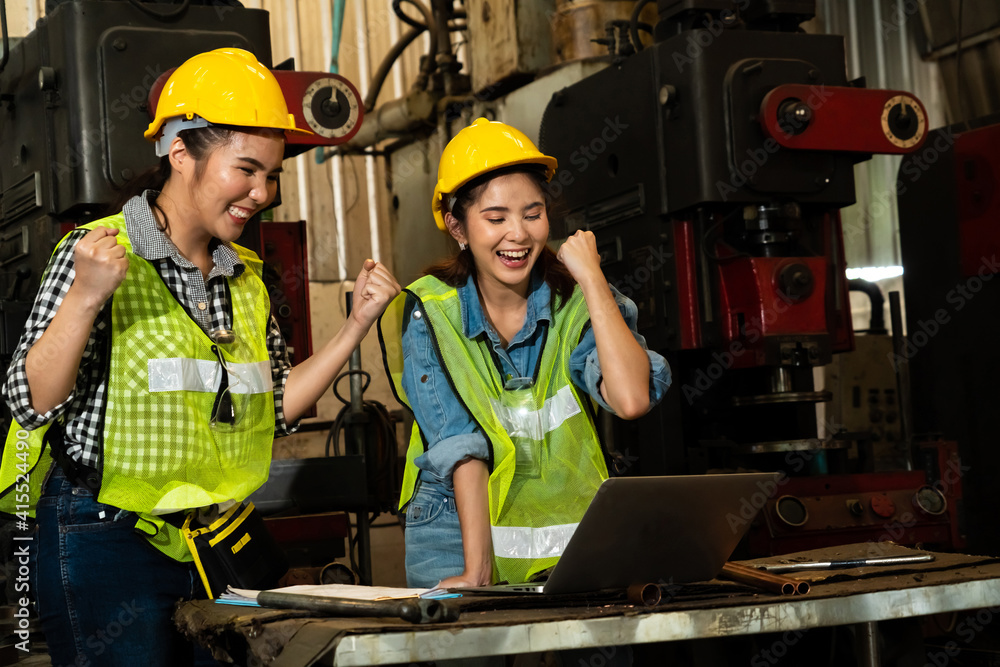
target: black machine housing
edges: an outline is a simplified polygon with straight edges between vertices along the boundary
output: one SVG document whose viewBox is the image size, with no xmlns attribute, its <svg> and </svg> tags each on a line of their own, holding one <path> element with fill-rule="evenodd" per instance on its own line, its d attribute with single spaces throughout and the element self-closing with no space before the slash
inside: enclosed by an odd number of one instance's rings
<svg viewBox="0 0 1000 667">
<path fill-rule="evenodd" d="M 73 226 L 102 217 L 120 185 L 157 162 L 151 145 L 141 136 L 151 120 L 146 105 L 150 88 L 160 75 L 198 53 L 220 47 L 238 47 L 253 52 L 262 63 L 271 67 L 271 46 L 267 12 L 228 6 L 189 6 L 181 16 L 164 21 L 126 2 L 92 1 L 59 3 L 26 38 L 12 39 L 9 59 L 0 73 L 0 153 L 7 157 L 0 161 L 0 312 L 3 318 L 0 361 L 5 367 L 16 345 L 45 266 L 57 240 Z"/>
<path fill-rule="evenodd" d="M 831 266 L 842 266 L 840 231 L 823 222 L 855 200 L 854 164 L 868 155 L 829 152 L 780 150 L 761 130 L 758 114 L 764 94 L 782 84 L 807 84 L 816 96 L 806 104 L 822 106 L 826 87 L 852 86 L 846 74 L 844 42 L 841 36 L 806 34 L 797 26 L 814 15 L 814 1 L 776 2 L 660 0 L 655 43 L 623 61 L 554 94 L 543 116 L 540 150 L 559 159 L 560 169 L 550 187 L 569 213 L 553 223 L 552 236 L 559 239 L 581 229 L 594 231 L 607 279 L 639 306 L 639 330 L 650 348 L 665 353 L 674 371 L 673 386 L 662 406 L 638 422 L 617 425 L 619 440 L 637 445 L 641 474 L 693 472 L 711 465 L 699 443 L 746 439 L 778 439 L 776 425 L 798 439 L 817 437 L 814 403 L 770 406 L 749 419 L 735 418 L 726 405 L 731 395 L 745 391 L 743 380 L 760 385 L 769 370 L 726 372 L 705 396 L 693 401 L 681 391 L 696 381 L 698 371 L 713 368 L 720 342 L 718 284 L 707 249 L 719 229 L 728 245 L 750 255 L 807 257 L 832 247 Z M 684 309 L 677 282 L 680 247 L 675 221 L 693 220 L 695 292 L 701 338 L 695 349 L 683 343 L 681 330 L 692 313 Z M 745 207 L 795 211 L 783 243 L 761 242 L 768 230 L 749 241 L 741 232 Z M 830 342 L 822 340 L 820 352 L 808 363 L 789 369 L 799 386 L 812 389 L 811 367 L 830 361 Z M 838 314 L 850 334 L 849 312 Z M 834 294 L 837 304 L 846 303 L 846 296 Z"/>
</svg>

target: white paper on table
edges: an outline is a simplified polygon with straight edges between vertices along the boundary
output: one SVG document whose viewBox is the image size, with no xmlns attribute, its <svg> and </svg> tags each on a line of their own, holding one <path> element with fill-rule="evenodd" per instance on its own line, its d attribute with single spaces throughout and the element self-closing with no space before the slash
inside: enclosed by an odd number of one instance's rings
<svg viewBox="0 0 1000 667">
<path fill-rule="evenodd" d="M 340 584 L 329 584 L 325 585 L 299 585 L 280 588 L 270 590 L 274 592 L 356 600 L 380 600 L 414 598 L 421 597 L 437 589 L 415 588 L 402 588 L 359 586 Z M 242 599 L 249 602 L 256 601 L 259 590 L 241 589 L 229 587 L 227 591 L 219 598 L 236 601 Z"/>
</svg>

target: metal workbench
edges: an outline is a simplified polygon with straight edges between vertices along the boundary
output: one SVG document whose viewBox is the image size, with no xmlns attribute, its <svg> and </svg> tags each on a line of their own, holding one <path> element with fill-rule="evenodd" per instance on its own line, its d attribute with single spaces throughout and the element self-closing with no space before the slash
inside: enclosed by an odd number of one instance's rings
<svg viewBox="0 0 1000 667">
<path fill-rule="evenodd" d="M 303 612 L 232 607 L 207 601 L 192 601 L 179 606 L 176 623 L 188 635 L 238 664 L 301 667 L 312 665 L 349 666 L 406 663 L 466 657 L 707 638 L 805 630 L 827 626 L 856 625 L 872 641 L 862 645 L 859 664 L 876 664 L 875 624 L 880 621 L 955 611 L 1000 607 L 1000 559 L 956 554 L 937 554 L 934 562 L 887 568 L 872 567 L 795 574 L 812 583 L 812 590 L 805 596 L 782 597 L 729 582 L 716 581 L 670 589 L 669 599 L 654 608 L 631 605 L 620 595 L 566 596 L 549 600 L 468 596 L 459 601 L 464 613 L 458 622 L 440 625 L 412 625 L 399 619 L 313 618 Z M 825 560 L 873 555 L 873 544 L 859 544 L 794 554 L 801 559 Z M 889 544 L 877 546 L 878 555 L 912 554 L 911 550 Z M 752 562 L 774 562 L 793 558 L 786 556 Z"/>
</svg>

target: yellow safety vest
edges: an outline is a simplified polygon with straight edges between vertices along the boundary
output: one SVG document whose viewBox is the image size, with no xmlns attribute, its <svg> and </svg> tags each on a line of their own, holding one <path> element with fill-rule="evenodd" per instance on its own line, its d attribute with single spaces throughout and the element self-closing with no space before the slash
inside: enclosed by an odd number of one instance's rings
<svg viewBox="0 0 1000 667">
<path fill-rule="evenodd" d="M 555 564 L 601 483 L 608 475 L 588 396 L 574 387 L 569 374 L 569 360 L 590 318 L 581 290 L 577 286 L 571 298 L 553 314 L 539 364 L 538 376 L 532 387 L 515 391 L 504 390 L 504 381 L 491 356 L 490 345 L 483 335 L 472 341 L 464 335 L 458 290 L 429 275 L 408 286 L 390 305 L 379 321 L 379 332 L 387 371 L 399 402 L 411 406 L 402 384 L 403 359 L 400 339 L 407 293 L 419 302 L 410 317 L 426 317 L 444 369 L 457 394 L 491 446 L 491 469 L 488 487 L 495 580 L 522 582 Z M 413 423 L 401 495 L 401 509 L 412 498 L 420 471 L 413 461 L 427 450 L 418 424 Z"/>
<path fill-rule="evenodd" d="M 126 231 L 123 213 L 82 226 L 89 229 L 99 226 L 119 228 L 118 243 L 124 247 L 129 261 L 128 275 L 113 295 L 111 313 L 111 343 L 102 444 L 100 502 L 141 514 L 138 526 L 158 549 L 179 561 L 192 559 L 177 529 L 159 520 L 158 515 L 246 497 L 267 480 L 274 429 L 274 400 L 267 341 L 269 301 L 261 276 L 262 263 L 252 251 L 233 245 L 246 268 L 240 276 L 228 279 L 232 296 L 234 343 L 218 346 L 228 366 L 231 397 L 244 415 L 235 428 L 225 432 L 211 428 L 209 421 L 222 369 L 210 339 L 167 288 L 154 265 L 133 253 Z M 45 427 L 28 432 L 15 422 L 9 431 L 0 468 L 0 490 L 13 489 L 0 500 L 0 510 L 17 515 L 28 504 L 32 516 L 50 460 L 40 460 Z M 23 481 L 31 481 L 30 493 L 20 493 Z"/>
</svg>

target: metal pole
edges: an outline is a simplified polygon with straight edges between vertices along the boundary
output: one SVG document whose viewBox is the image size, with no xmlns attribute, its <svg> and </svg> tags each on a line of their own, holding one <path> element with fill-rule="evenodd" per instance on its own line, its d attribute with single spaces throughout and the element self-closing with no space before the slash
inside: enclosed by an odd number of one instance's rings
<svg viewBox="0 0 1000 667">
<path fill-rule="evenodd" d="M 907 470 L 913 470 L 912 454 L 913 420 L 908 353 L 905 346 L 903 331 L 900 294 L 897 290 L 889 292 L 894 364 L 900 411 L 900 436 Z"/>
<path fill-rule="evenodd" d="M 422 624 L 457 621 L 460 615 L 460 609 L 452 604 L 437 600 L 414 598 L 399 600 L 359 600 L 284 593 L 273 591 L 262 591 L 257 594 L 257 601 L 262 607 L 305 610 L 323 615 L 353 617 L 397 617 L 415 624 Z"/>
<path fill-rule="evenodd" d="M 861 623 L 856 625 L 857 638 L 857 663 L 859 667 L 879 667 L 881 663 L 880 658 L 878 642 L 878 633 L 877 622 L 873 622 Z"/>
<path fill-rule="evenodd" d="M 368 463 L 366 433 L 363 422 L 364 410 L 361 369 L 361 350 L 359 345 L 352 352 L 349 362 L 349 370 L 353 372 L 350 377 L 350 415 L 347 432 L 347 452 L 362 457 L 363 469 L 367 472 Z M 361 508 L 356 513 L 359 576 L 363 585 L 372 585 L 371 566 L 370 524 L 368 516 L 368 502 L 369 492 L 366 475 L 365 490 Z M 346 297 L 346 311 L 349 318 L 352 309 L 353 301 L 353 292 L 347 292 Z"/>
</svg>

